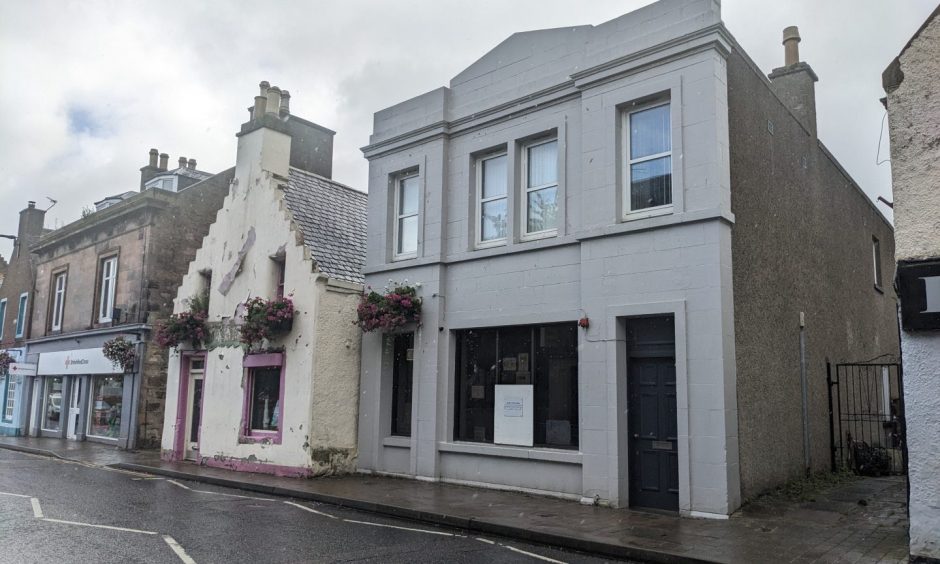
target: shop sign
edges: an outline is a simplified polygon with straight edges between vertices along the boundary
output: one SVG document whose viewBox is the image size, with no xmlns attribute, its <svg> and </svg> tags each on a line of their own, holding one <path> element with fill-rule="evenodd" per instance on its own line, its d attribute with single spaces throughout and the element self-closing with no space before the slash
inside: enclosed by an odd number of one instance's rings
<svg viewBox="0 0 940 564">
<path fill-rule="evenodd" d="M 909 331 L 920 330 L 940 330 L 940 260 L 911 262 L 901 261 L 897 266 L 898 290 L 901 307 L 902 328 Z"/>
<path fill-rule="evenodd" d="M 37 375 L 37 365 L 34 363 L 11 363 L 8 370 L 8 374 L 15 376 L 33 376 Z"/>
<path fill-rule="evenodd" d="M 67 351 L 40 353 L 37 375 L 76 375 L 99 374 L 118 374 L 123 373 L 123 369 L 115 365 L 104 356 L 101 348 L 92 348 Z"/>
</svg>

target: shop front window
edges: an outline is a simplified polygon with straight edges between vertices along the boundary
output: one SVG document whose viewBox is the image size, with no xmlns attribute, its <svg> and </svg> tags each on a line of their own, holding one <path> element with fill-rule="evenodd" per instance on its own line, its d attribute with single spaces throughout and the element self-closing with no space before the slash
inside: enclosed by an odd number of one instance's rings
<svg viewBox="0 0 940 564">
<path fill-rule="evenodd" d="M 96 376 L 93 381 L 88 434 L 91 436 L 116 439 L 120 436 L 123 396 L 123 375 L 115 375 L 113 376 Z"/>
<path fill-rule="evenodd" d="M 279 430 L 280 420 L 280 401 L 281 367 L 276 367 L 255 368 L 251 371 L 250 408 L 250 420 L 249 431 L 275 432 Z"/>
<path fill-rule="evenodd" d="M 63 377 L 52 377 L 46 378 L 43 397 L 44 401 L 42 429 L 50 431 L 59 431 L 61 427 L 62 413 Z"/>
<path fill-rule="evenodd" d="M 577 325 L 571 323 L 458 331 L 457 338 L 455 440 L 488 443 L 494 443 L 494 426 L 496 385 L 531 386 L 534 400 L 532 422 L 533 446 L 553 448 L 578 448 L 578 380 Z"/>
</svg>

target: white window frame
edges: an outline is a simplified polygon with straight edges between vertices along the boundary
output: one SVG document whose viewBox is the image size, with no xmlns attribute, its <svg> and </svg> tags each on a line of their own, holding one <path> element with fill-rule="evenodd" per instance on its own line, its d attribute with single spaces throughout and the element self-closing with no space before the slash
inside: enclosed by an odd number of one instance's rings
<svg viewBox="0 0 940 564">
<path fill-rule="evenodd" d="M 54 331 L 61 331 L 64 314 L 64 306 L 67 278 L 67 271 L 57 273 L 53 275 L 53 305 L 51 323 L 51 329 Z"/>
<path fill-rule="evenodd" d="M 421 190 L 419 172 L 416 170 L 395 175 L 394 190 L 393 260 L 404 260 L 418 257 L 418 249 L 420 246 L 420 241 L 421 223 L 420 219 L 421 203 Z M 400 201 L 402 184 L 407 180 L 413 178 L 418 178 L 418 203 L 417 208 L 414 213 L 402 214 Z M 400 229 L 402 220 L 411 217 L 416 217 L 416 249 L 412 252 L 399 252 L 399 247 Z"/>
<path fill-rule="evenodd" d="M 98 310 L 97 315 L 99 323 L 111 322 L 113 314 L 115 295 L 115 289 L 117 278 L 118 256 L 111 256 L 100 260 L 100 270 L 101 274 L 100 285 L 98 290 L 99 296 Z M 108 268 L 109 263 L 112 266 Z"/>
<path fill-rule="evenodd" d="M 5 323 L 5 318 L 7 307 L 8 299 L 4 298 L 0 300 L 0 340 L 2 340 L 4 335 Z"/>
<path fill-rule="evenodd" d="M 623 184 L 622 191 L 622 219 L 626 221 L 661 215 L 665 215 L 674 212 L 675 194 L 675 172 L 673 168 L 670 169 L 672 197 L 672 203 L 664 205 L 633 210 L 631 196 L 631 165 L 661 158 L 673 156 L 674 142 L 672 134 L 672 122 L 674 113 L 671 99 L 666 100 L 658 100 L 632 107 L 622 112 L 622 142 L 623 150 L 621 155 Z M 633 114 L 663 106 L 669 106 L 670 128 L 670 151 L 663 152 L 634 159 L 630 159 L 631 151 L 631 134 L 630 119 Z M 674 163 L 674 159 L 670 159 L 670 163 Z"/>
<path fill-rule="evenodd" d="M 560 145 L 557 136 L 547 138 L 541 138 L 528 142 L 522 146 L 521 164 L 522 170 L 522 199 L 520 207 L 521 213 L 520 219 L 522 228 L 522 240 L 532 240 L 557 236 L 558 232 L 558 227 L 532 232 L 528 232 L 528 193 L 547 188 L 556 187 L 556 207 L 561 208 L 557 200 L 561 196 L 559 188 L 559 157 Z M 556 141 L 556 182 L 532 187 L 528 187 L 528 168 L 529 150 L 534 147 Z M 558 217 L 559 222 L 562 217 Z"/>
<path fill-rule="evenodd" d="M 14 376 L 8 374 L 6 377 L 2 420 L 8 423 L 13 421 L 15 410 L 16 400 L 15 395 L 17 386 L 17 382 Z"/>
<path fill-rule="evenodd" d="M 513 191 L 508 172 L 508 152 L 504 150 L 483 155 L 476 159 L 475 170 L 476 179 L 475 184 L 476 195 L 475 220 L 475 248 L 479 249 L 497 246 L 507 245 L 508 236 L 511 230 L 511 225 L 507 225 L 507 235 L 498 239 L 482 240 L 482 208 L 484 203 L 505 199 L 507 207 L 507 220 L 509 219 L 510 197 Z M 484 166 L 485 161 L 491 160 L 500 157 L 507 157 L 507 168 L 506 191 L 505 195 L 483 198 Z"/>
<path fill-rule="evenodd" d="M 15 326 L 15 338 L 22 338 L 25 333 L 27 322 L 27 314 L 29 294 L 26 292 L 20 294 L 18 301 L 18 308 Z"/>
</svg>

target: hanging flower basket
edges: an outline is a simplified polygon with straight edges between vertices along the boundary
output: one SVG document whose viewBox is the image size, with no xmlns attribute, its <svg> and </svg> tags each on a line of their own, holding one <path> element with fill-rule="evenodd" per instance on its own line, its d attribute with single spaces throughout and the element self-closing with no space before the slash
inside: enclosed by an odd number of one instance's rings
<svg viewBox="0 0 940 564">
<path fill-rule="evenodd" d="M 115 338 L 105 342 L 102 349 L 103 354 L 115 367 L 119 367 L 125 372 L 132 371 L 136 357 L 136 349 L 135 344 L 126 340 L 121 336 Z"/>
<path fill-rule="evenodd" d="M 190 311 L 171 315 L 168 319 L 157 324 L 154 337 L 154 341 L 158 346 L 166 348 L 178 348 L 180 344 L 187 342 L 191 343 L 194 349 L 200 349 L 207 340 L 208 332 L 206 324 L 208 317 L 208 292 L 194 296 L 189 300 Z"/>
<path fill-rule="evenodd" d="M 8 373 L 9 367 L 14 360 L 13 356 L 6 351 L 0 351 L 0 374 L 4 374 Z"/>
<path fill-rule="evenodd" d="M 386 294 L 380 294 L 374 291 L 363 294 L 357 309 L 358 318 L 356 323 L 364 333 L 380 329 L 384 331 L 390 331 L 410 323 L 420 323 L 420 317 L 423 298 L 417 297 L 417 287 L 404 284 L 386 290 Z"/>
<path fill-rule="evenodd" d="M 245 308 L 244 321 L 240 328 L 240 340 L 249 349 L 267 339 L 271 339 L 290 332 L 293 326 L 294 310 L 293 300 L 289 296 L 269 300 L 259 297 L 251 298 L 244 303 Z"/>
</svg>

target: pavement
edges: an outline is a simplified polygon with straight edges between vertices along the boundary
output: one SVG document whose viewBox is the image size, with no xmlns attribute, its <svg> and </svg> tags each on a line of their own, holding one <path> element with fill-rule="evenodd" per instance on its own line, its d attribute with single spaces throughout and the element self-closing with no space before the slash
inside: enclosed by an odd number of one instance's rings
<svg viewBox="0 0 940 564">
<path fill-rule="evenodd" d="M 588 506 L 568 501 L 526 494 L 411 480 L 363 475 L 310 479 L 292 479 L 161 461 L 154 451 L 131 452 L 93 443 L 37 438 L 0 438 L 0 447 L 173 478 L 194 481 L 272 496 L 283 496 L 391 517 L 609 557 L 654 562 L 692 562 L 893 563 L 907 562 L 907 521 L 905 480 L 901 477 L 865 478 L 836 485 L 803 496 L 804 500 L 765 497 L 749 504 L 727 520 L 695 519 L 639 511 Z"/>
</svg>

